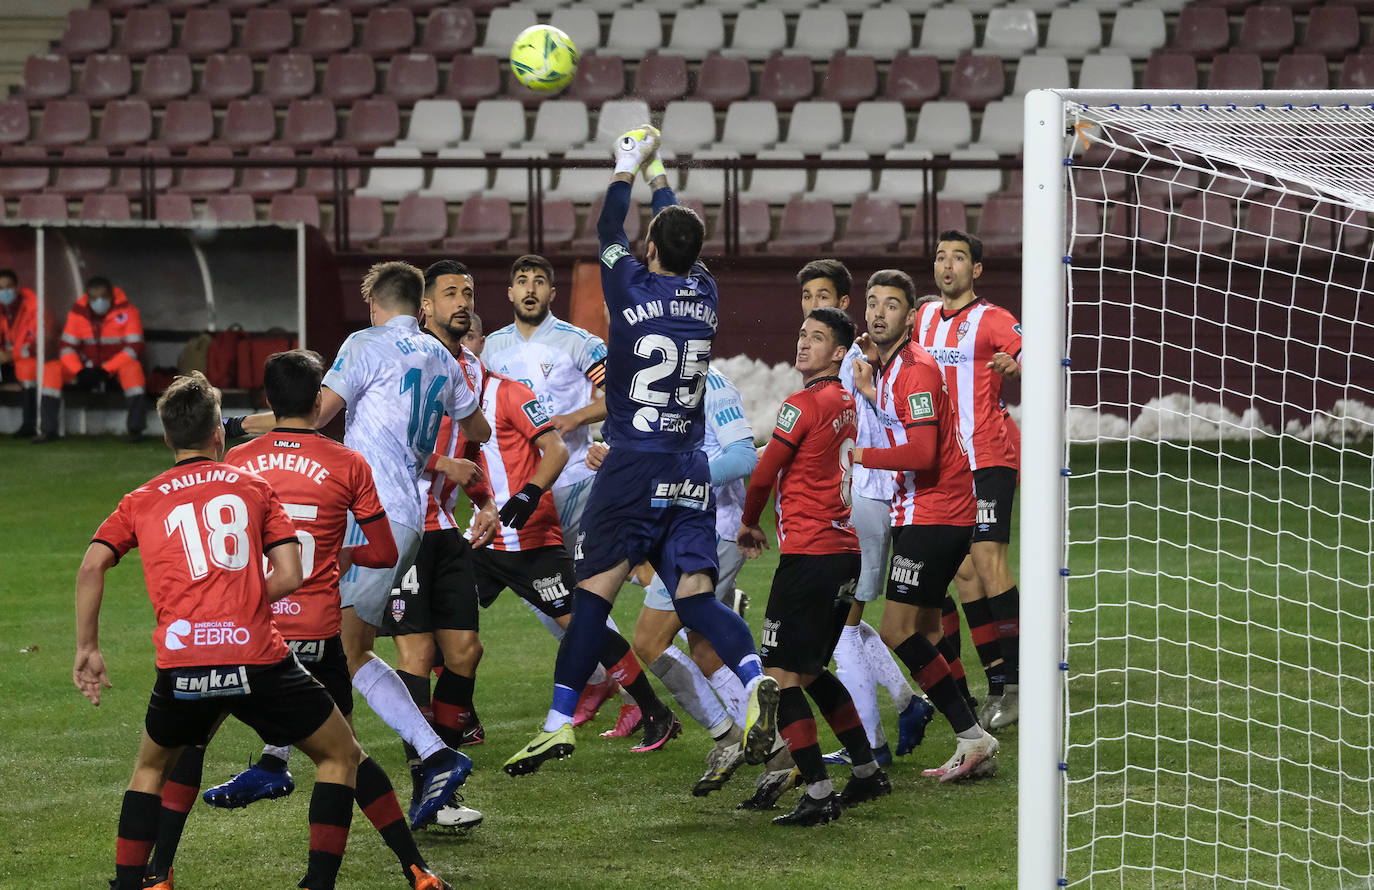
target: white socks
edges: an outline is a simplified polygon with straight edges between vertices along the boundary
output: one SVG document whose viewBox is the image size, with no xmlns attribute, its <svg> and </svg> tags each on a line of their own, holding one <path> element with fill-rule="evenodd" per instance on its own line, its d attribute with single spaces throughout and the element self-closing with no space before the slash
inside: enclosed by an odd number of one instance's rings
<svg viewBox="0 0 1374 890">
<path fill-rule="evenodd" d="M 743 684 L 729 666 L 722 666 L 708 678 L 709 684 L 735 722 L 742 727 L 745 726 L 748 696 Z"/>
<path fill-rule="evenodd" d="M 861 638 L 860 628 L 867 625 L 861 624 L 857 626 L 846 625 L 843 629 L 834 652 L 834 657 L 837 667 L 836 676 L 849 692 L 866 733 L 870 746 L 876 748 L 880 745 L 881 721 L 876 694 L 877 683 Z"/>
<path fill-rule="evenodd" d="M 877 631 L 862 620 L 857 627 L 863 650 L 867 658 L 872 677 L 890 693 L 895 708 L 899 711 L 906 709 L 915 694 L 905 675 L 889 649 L 882 641 Z"/>
<path fill-rule="evenodd" d="M 718 735 L 722 724 L 731 720 L 706 679 L 694 662 L 676 646 L 671 645 L 648 666 L 651 672 L 659 678 L 686 712 L 704 728 L 712 732 L 713 736 Z"/>
<path fill-rule="evenodd" d="M 404 683 L 391 667 L 374 654 L 371 660 L 362 666 L 353 677 L 353 686 L 365 699 L 376 714 L 418 752 L 421 759 L 426 759 L 446 747 L 416 706 Z"/>
</svg>

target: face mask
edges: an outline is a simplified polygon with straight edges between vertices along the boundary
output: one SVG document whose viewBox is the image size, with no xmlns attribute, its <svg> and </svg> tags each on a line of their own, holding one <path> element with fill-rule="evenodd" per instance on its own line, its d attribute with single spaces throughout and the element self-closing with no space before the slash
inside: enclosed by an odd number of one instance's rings
<svg viewBox="0 0 1374 890">
<path fill-rule="evenodd" d="M 103 315 L 110 309 L 111 303 L 110 299 L 106 298 L 99 298 L 90 301 L 90 306 L 94 314 Z"/>
<path fill-rule="evenodd" d="M 8 288 L 4 289 L 0 289 L 0 304 L 7 307 L 12 304 L 16 296 L 16 291 L 12 288 Z"/>
</svg>

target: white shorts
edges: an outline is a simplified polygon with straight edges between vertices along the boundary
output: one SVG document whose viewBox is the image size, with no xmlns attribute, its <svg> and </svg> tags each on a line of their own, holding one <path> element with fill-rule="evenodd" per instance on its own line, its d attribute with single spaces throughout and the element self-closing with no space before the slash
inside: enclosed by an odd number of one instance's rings
<svg viewBox="0 0 1374 890">
<path fill-rule="evenodd" d="M 886 581 L 887 557 L 892 534 L 890 502 L 862 497 L 854 497 L 851 509 L 851 521 L 859 538 L 861 550 L 861 567 L 855 598 L 862 603 L 876 601 L 884 592 Z"/>
<path fill-rule="evenodd" d="M 356 615 L 375 629 L 382 626 L 392 590 L 399 586 L 404 575 L 413 564 L 421 542 L 422 532 L 388 520 L 399 554 L 397 564 L 389 568 L 367 568 L 355 565 L 339 580 L 341 606 L 354 608 Z M 350 514 L 345 539 L 345 546 L 364 545 L 367 539 Z"/>
<path fill-rule="evenodd" d="M 735 541 L 717 538 L 717 554 L 720 566 L 715 594 L 722 602 L 733 602 L 733 594 L 738 575 L 746 559 L 739 550 Z M 672 596 L 656 575 L 645 591 L 644 607 L 658 611 L 674 611 Z"/>
<path fill-rule="evenodd" d="M 583 514 L 596 476 L 592 475 L 577 482 L 552 489 L 555 505 L 563 532 L 563 539 L 570 555 L 575 556 L 574 549 L 580 529 Z"/>
</svg>

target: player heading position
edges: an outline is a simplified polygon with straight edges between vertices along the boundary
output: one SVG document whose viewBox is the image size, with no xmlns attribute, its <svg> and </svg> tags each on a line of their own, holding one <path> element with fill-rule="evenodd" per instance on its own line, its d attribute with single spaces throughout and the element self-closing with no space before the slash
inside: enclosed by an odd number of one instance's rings
<svg viewBox="0 0 1374 890">
<path fill-rule="evenodd" d="M 794 812 L 776 817 L 774 824 L 804 826 L 826 823 L 840 816 L 840 808 L 889 794 L 892 785 L 879 767 L 848 691 L 826 668 L 852 605 L 861 567 L 858 537 L 850 521 L 852 456 L 857 428 L 855 402 L 837 376 L 856 332 L 853 322 L 839 308 L 819 307 L 809 311 L 798 337 L 795 365 L 803 376 L 805 389 L 788 397 L 780 409 L 773 434 L 749 486 L 737 541 L 748 556 L 759 556 L 768 543 L 758 520 L 775 484 L 780 559 L 770 592 L 764 624 L 762 655 L 765 671 L 782 685 L 777 723 L 808 788 Z M 842 795 L 835 794 L 821 756 L 815 722 L 802 691 L 810 696 L 850 754 L 853 776 Z"/>
<path fill-rule="evenodd" d="M 99 615 L 106 573 L 129 551 L 139 547 L 156 621 L 154 633 L 157 672 L 138 755 L 119 819 L 114 890 L 142 889 L 148 856 L 156 836 L 163 786 L 178 754 L 186 745 L 203 745 L 225 715 L 234 715 L 272 745 L 298 744 L 317 764 L 317 779 L 310 802 L 310 853 L 301 888 L 333 889 L 346 844 L 361 750 L 329 694 L 295 659 L 272 622 L 271 603 L 294 591 L 302 581 L 301 550 L 295 527 L 273 490 L 261 476 L 220 461 L 225 449 L 218 393 L 198 371 L 176 380 L 157 402 L 165 440 L 175 454 L 175 465 L 126 496 L 98 529 L 83 559 L 76 583 L 77 646 L 73 672 L 74 684 L 97 706 L 109 681 L 99 644 Z M 264 556 L 274 571 L 264 579 Z"/>
<path fill-rule="evenodd" d="M 577 550 L 579 554 L 573 616 L 558 652 L 553 701 L 542 732 L 506 764 L 529 772 L 545 759 L 571 753 L 575 742 L 571 722 L 578 697 L 595 664 L 614 597 L 634 566 L 647 559 L 674 595 L 674 605 L 685 626 L 702 634 L 745 684 L 750 696 L 745 732 L 746 760 L 756 764 L 766 759 L 774 738 L 779 687 L 775 679 L 764 677 L 747 624 L 714 596 L 717 573 L 715 513 L 707 458 L 702 450 L 704 434 L 703 396 L 716 326 L 718 296 L 714 279 L 698 259 L 705 232 L 699 217 L 678 205 L 657 158 L 658 132 L 649 126 L 625 134 L 617 141 L 615 170 L 598 223 L 602 284 L 610 318 L 610 352 L 607 359 L 605 439 L 612 447 L 594 481 Z M 651 179 L 654 216 L 648 227 L 643 264 L 632 256 L 623 225 L 634 180 L 642 165 Z M 650 729 L 662 718 L 646 714 Z"/>
</svg>

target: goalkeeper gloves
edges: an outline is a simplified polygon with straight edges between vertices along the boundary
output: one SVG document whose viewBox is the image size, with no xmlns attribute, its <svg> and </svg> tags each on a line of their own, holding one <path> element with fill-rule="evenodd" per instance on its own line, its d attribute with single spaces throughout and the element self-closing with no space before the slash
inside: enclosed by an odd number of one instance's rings
<svg viewBox="0 0 1374 890">
<path fill-rule="evenodd" d="M 616 163 L 615 173 L 628 173 L 632 175 L 638 172 L 641 166 L 654 159 L 660 136 L 659 131 L 651 126 L 645 125 L 622 134 L 617 140 L 615 152 Z"/>
<path fill-rule="evenodd" d="M 518 530 L 524 526 L 536 508 L 543 493 L 542 489 L 536 484 L 528 483 L 520 491 L 513 495 L 499 511 L 500 522 L 507 527 Z"/>
</svg>

